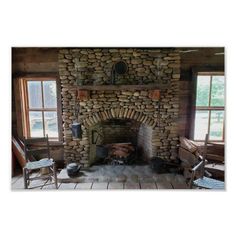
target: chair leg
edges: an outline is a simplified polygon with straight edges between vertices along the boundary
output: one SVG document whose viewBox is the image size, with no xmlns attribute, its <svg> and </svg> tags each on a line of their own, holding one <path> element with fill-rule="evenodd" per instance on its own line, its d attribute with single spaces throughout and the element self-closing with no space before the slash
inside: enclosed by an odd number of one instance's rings
<svg viewBox="0 0 236 236">
<path fill-rule="evenodd" d="M 193 183 L 195 176 L 196 172 L 195 174 L 195 171 L 192 171 L 191 178 L 189 184 L 189 188 L 192 189 L 193 187 Z"/>
<path fill-rule="evenodd" d="M 23 172 L 24 184 L 24 188 L 27 189 L 28 187 L 28 178 L 27 169 L 25 168 L 23 168 Z"/>
<path fill-rule="evenodd" d="M 54 162 L 53 167 L 53 169 L 54 181 L 56 189 L 58 189 L 57 175 L 56 165 Z"/>
</svg>

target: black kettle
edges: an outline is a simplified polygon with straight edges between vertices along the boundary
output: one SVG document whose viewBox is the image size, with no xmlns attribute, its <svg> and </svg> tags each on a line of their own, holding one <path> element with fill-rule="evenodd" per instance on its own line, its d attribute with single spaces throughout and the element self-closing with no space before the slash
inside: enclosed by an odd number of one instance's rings
<svg viewBox="0 0 236 236">
<path fill-rule="evenodd" d="M 67 165 L 66 170 L 67 168 L 67 173 L 69 177 L 76 177 L 78 174 L 81 167 L 81 166 L 76 163 L 71 163 Z"/>
</svg>

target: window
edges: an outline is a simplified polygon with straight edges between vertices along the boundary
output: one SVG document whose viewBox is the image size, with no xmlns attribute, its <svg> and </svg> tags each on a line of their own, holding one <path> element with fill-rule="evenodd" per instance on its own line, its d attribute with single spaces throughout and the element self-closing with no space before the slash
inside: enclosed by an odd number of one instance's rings
<svg viewBox="0 0 236 236">
<path fill-rule="evenodd" d="M 225 117 L 224 110 L 225 98 L 224 94 L 225 82 L 225 78 L 223 74 L 218 73 L 199 73 L 197 77 L 196 105 L 195 117 L 194 132 L 194 140 L 197 140 L 201 141 L 205 139 L 205 134 L 208 133 L 210 141 L 224 141 L 224 115 Z"/>
<path fill-rule="evenodd" d="M 23 108 L 24 132 L 24 136 L 29 137 L 43 137 L 47 135 L 51 141 L 52 140 L 59 141 L 58 115 L 57 98 L 57 87 L 55 78 L 28 78 L 26 79 L 21 79 L 21 91 L 23 104 Z"/>
</svg>

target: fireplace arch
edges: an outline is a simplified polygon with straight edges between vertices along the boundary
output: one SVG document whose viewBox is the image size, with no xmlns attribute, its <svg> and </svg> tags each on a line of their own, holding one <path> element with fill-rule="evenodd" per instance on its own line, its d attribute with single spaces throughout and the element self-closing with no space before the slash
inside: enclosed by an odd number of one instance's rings
<svg viewBox="0 0 236 236">
<path fill-rule="evenodd" d="M 153 156 L 153 141 L 152 143 L 153 128 L 149 125 L 133 119 L 121 118 L 113 118 L 109 119 L 106 119 L 99 122 L 86 128 L 87 129 L 89 150 L 88 148 L 89 160 L 90 165 L 98 161 L 98 157 L 96 155 L 97 146 L 101 147 L 102 146 L 106 147 L 110 145 L 119 144 L 129 144 L 133 146 L 135 151 L 135 157 L 137 161 L 133 163 L 141 163 L 148 162 Z"/>
<path fill-rule="evenodd" d="M 144 124 L 153 128 L 157 125 L 157 120 L 147 115 L 146 115 L 142 112 L 138 111 L 134 109 L 128 108 L 115 108 L 117 109 L 112 108 L 110 109 L 104 110 L 96 113 L 91 116 L 88 116 L 82 120 L 82 122 L 86 128 L 87 128 L 96 124 L 99 122 L 104 121 L 111 119 L 132 119 L 136 121 Z"/>
<path fill-rule="evenodd" d="M 102 131 L 108 130 L 109 123 L 112 122 L 113 124 L 113 128 L 116 128 L 110 130 L 110 137 L 114 137 L 113 142 L 128 142 L 132 141 L 138 150 L 138 155 L 142 157 L 145 161 L 149 161 L 156 153 L 157 147 L 153 141 L 153 135 L 156 131 L 156 127 L 158 126 L 157 117 L 154 119 L 152 115 L 137 110 L 133 108 L 119 108 L 103 109 L 92 113 L 92 115 L 84 117 L 79 121 L 82 123 L 83 133 L 82 141 L 80 143 L 80 148 L 82 151 L 83 156 L 87 157 L 89 164 L 90 165 L 94 163 L 96 159 L 95 151 L 96 147 L 96 144 L 93 143 L 93 132 L 102 127 L 107 127 Z M 132 123 L 132 131 L 134 132 L 135 128 L 137 128 L 136 132 L 136 141 L 134 137 L 130 141 L 128 137 L 122 139 L 117 133 L 115 138 L 115 136 L 112 131 L 119 129 L 115 127 L 120 127 L 121 129 L 120 124 L 114 125 L 116 121 L 125 121 Z M 106 137 L 101 143 L 97 143 L 97 145 L 101 144 L 108 144 L 108 132 L 104 132 L 106 133 Z M 128 130 L 130 126 L 126 127 L 126 131 Z M 110 139 L 110 144 L 112 141 Z M 101 129 L 99 132 L 101 133 Z M 131 134 L 129 137 L 131 138 Z"/>
</svg>

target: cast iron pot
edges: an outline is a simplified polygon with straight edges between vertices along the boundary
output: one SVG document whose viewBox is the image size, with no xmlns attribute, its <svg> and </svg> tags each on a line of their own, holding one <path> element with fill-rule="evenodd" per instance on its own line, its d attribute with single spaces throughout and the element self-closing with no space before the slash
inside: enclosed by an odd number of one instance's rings
<svg viewBox="0 0 236 236">
<path fill-rule="evenodd" d="M 150 164 L 152 169 L 157 173 L 167 173 L 168 171 L 167 172 L 166 162 L 162 159 L 159 157 L 155 157 L 151 160 Z"/>
<path fill-rule="evenodd" d="M 101 145 L 96 145 L 96 157 L 100 159 L 103 159 L 107 157 L 108 155 L 108 150 L 105 146 Z"/>
<path fill-rule="evenodd" d="M 67 168 L 66 166 L 68 176 L 73 177 L 77 176 L 81 167 L 81 166 L 76 163 L 71 163 L 67 165 Z"/>
</svg>

